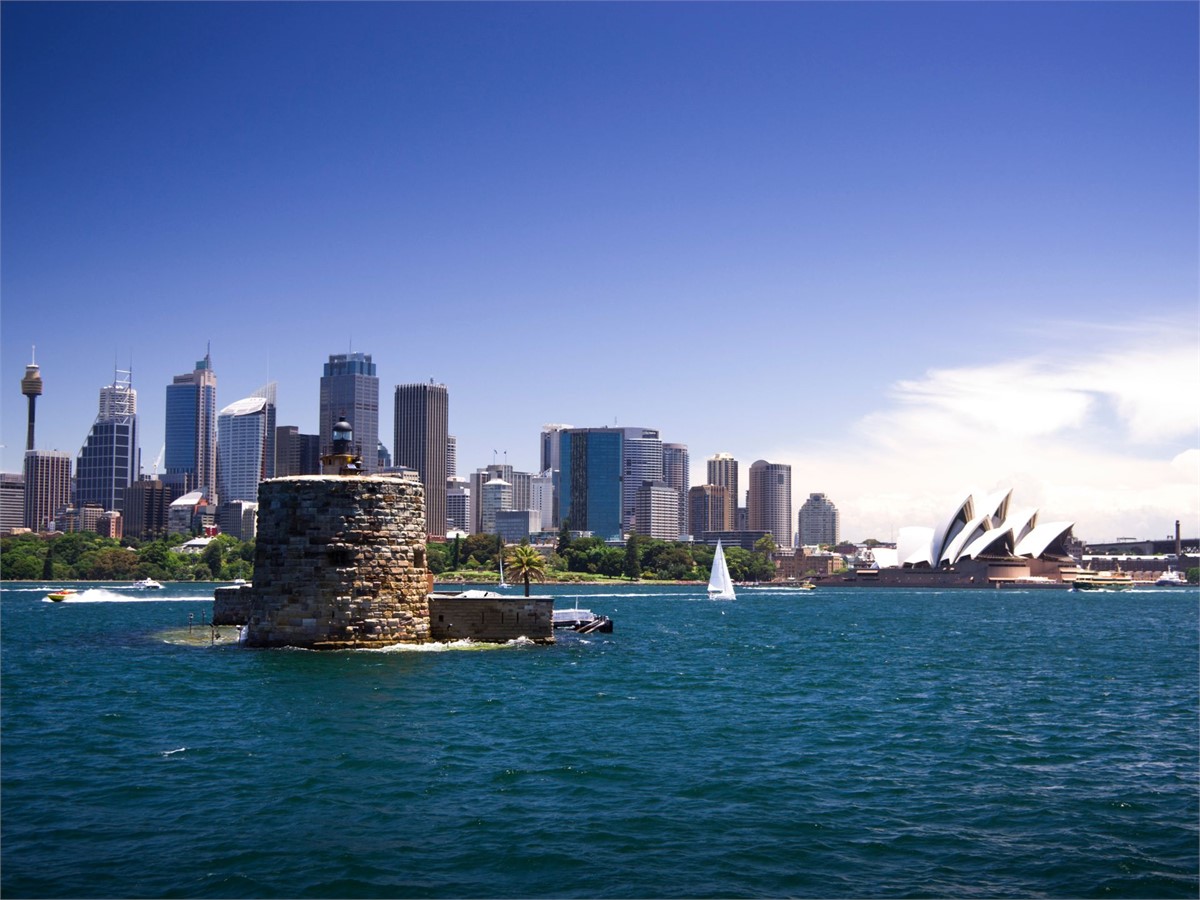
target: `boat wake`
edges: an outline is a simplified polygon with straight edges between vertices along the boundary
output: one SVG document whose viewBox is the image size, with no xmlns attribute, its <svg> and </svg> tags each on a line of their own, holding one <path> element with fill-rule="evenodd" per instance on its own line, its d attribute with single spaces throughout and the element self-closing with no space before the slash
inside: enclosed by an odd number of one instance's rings
<svg viewBox="0 0 1200 900">
<path fill-rule="evenodd" d="M 99 588 L 90 588 L 73 591 L 61 600 L 54 600 L 48 595 L 58 590 L 51 588 L 42 601 L 58 605 L 88 603 L 146 603 L 161 602 L 165 600 L 174 601 L 212 601 L 212 596 L 177 596 L 165 597 L 160 593 L 153 592 L 119 593 L 109 589 Z"/>
</svg>

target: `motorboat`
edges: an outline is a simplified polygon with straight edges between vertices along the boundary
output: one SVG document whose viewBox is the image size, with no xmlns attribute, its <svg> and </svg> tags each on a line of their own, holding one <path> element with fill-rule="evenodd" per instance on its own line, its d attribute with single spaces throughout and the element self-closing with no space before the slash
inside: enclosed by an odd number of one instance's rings
<svg viewBox="0 0 1200 900">
<path fill-rule="evenodd" d="M 73 589 L 63 589 L 59 590 L 53 591 L 47 595 L 47 599 L 48 599 L 54 602 L 61 602 L 71 595 L 72 595 L 78 592 Z"/>
<path fill-rule="evenodd" d="M 1187 582 L 1186 578 L 1183 574 L 1170 567 L 1164 574 L 1155 581 L 1155 586 L 1186 586 Z"/>
<path fill-rule="evenodd" d="M 148 589 L 159 590 L 163 589 L 163 585 L 160 583 L 150 578 L 146 578 L 133 584 L 133 588 L 144 590 Z"/>
</svg>

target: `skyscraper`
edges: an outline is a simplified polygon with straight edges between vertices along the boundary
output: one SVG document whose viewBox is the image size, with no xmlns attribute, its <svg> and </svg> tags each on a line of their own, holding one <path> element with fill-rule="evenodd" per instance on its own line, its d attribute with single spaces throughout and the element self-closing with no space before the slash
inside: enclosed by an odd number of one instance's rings
<svg viewBox="0 0 1200 900">
<path fill-rule="evenodd" d="M 274 407 L 265 397 L 253 396 L 235 402 L 222 409 L 218 417 L 218 483 L 217 498 L 222 506 L 238 501 L 257 502 L 259 483 L 268 476 L 268 459 L 273 468 L 274 460 L 273 448 L 268 440 L 275 432 L 273 417 Z"/>
<path fill-rule="evenodd" d="M 801 546 L 810 545 L 837 544 L 839 540 L 839 515 L 837 507 L 822 493 L 810 493 L 809 497 L 801 507 L 798 516 L 798 534 L 797 543 Z"/>
<path fill-rule="evenodd" d="M 167 386 L 166 405 L 165 463 L 167 475 L 185 475 L 193 490 L 201 490 L 212 500 L 216 495 L 216 400 L 217 378 L 212 369 L 210 353 L 206 353 L 205 358 L 197 362 L 193 372 L 175 376 L 172 384 Z"/>
<path fill-rule="evenodd" d="M 688 493 L 689 505 L 689 519 L 691 532 L 697 541 L 702 540 L 705 533 L 730 531 L 735 530 L 727 518 L 728 512 L 728 489 L 719 485 L 706 484 L 691 488 Z"/>
<path fill-rule="evenodd" d="M 792 547 L 791 465 L 771 463 L 764 460 L 758 460 L 750 466 L 747 506 L 748 531 L 769 531 L 778 547 Z"/>
<path fill-rule="evenodd" d="M 320 474 L 319 436 L 314 434 L 301 434 L 297 426 L 276 426 L 275 477 L 315 474 Z"/>
<path fill-rule="evenodd" d="M 448 392 L 445 385 L 431 382 L 397 385 L 395 395 L 395 429 L 394 452 L 395 464 L 417 470 L 424 489 L 427 533 L 434 537 L 444 537 L 446 533 L 446 502 L 448 423 Z"/>
<path fill-rule="evenodd" d="M 738 462 L 730 453 L 719 452 L 707 460 L 707 483 L 727 488 L 725 520 L 724 530 L 737 530 L 737 510 L 739 501 Z"/>
<path fill-rule="evenodd" d="M 378 471 L 377 449 L 379 440 L 379 382 L 371 355 L 357 352 L 342 354 L 332 354 L 325 365 L 320 383 L 319 425 L 320 443 L 320 455 L 332 454 L 332 431 L 334 423 L 343 418 L 351 425 L 356 445 L 355 453 L 362 457 L 363 470 L 369 474 Z"/>
<path fill-rule="evenodd" d="M 137 395 L 131 385 L 130 372 L 117 370 L 113 385 L 104 386 L 100 392 L 98 415 L 76 460 L 75 501 L 77 509 L 93 503 L 106 511 L 124 512 L 124 494 L 127 488 L 137 480 L 139 468 L 137 436 Z"/>
<path fill-rule="evenodd" d="M 71 486 L 71 457 L 67 452 L 30 450 L 25 453 L 24 465 L 25 497 L 24 526 L 34 531 L 46 531 L 55 519 L 59 511 L 69 506 Z"/>
<path fill-rule="evenodd" d="M 457 477 L 457 438 L 453 435 L 447 435 L 447 454 L 446 465 L 447 479 L 453 479 Z"/>
<path fill-rule="evenodd" d="M 12 530 L 24 527 L 25 488 L 23 474 L 17 473 L 0 473 L 0 534 L 9 534 Z"/>
<path fill-rule="evenodd" d="M 625 429 L 605 428 L 572 428 L 559 431 L 561 469 L 556 478 L 556 493 L 562 525 L 573 531 L 585 531 L 606 539 L 619 539 L 622 535 L 622 466 Z"/>
<path fill-rule="evenodd" d="M 564 424 L 544 424 L 540 436 L 540 465 L 539 472 L 549 473 L 552 480 L 550 503 L 551 514 L 549 518 L 543 517 L 542 527 L 547 530 L 559 528 L 561 522 L 561 513 L 557 491 L 553 485 L 557 483 L 562 466 L 561 459 L 561 433 L 572 426 Z"/>
<path fill-rule="evenodd" d="M 663 481 L 677 492 L 679 507 L 678 515 L 680 534 L 671 540 L 676 540 L 690 533 L 688 509 L 688 494 L 690 486 L 689 457 L 687 445 L 678 443 L 663 443 Z"/>
<path fill-rule="evenodd" d="M 637 493 L 646 482 L 661 482 L 663 478 L 663 444 L 657 430 L 640 428 L 623 428 L 622 462 L 622 528 L 628 531 L 634 519 Z"/>
</svg>

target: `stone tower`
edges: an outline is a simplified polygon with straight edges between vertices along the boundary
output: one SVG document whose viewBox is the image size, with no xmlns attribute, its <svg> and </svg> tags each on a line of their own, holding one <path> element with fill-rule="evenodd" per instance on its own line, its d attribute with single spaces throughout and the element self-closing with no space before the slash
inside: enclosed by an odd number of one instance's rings
<svg viewBox="0 0 1200 900">
<path fill-rule="evenodd" d="M 270 479 L 259 484 L 259 519 L 253 584 L 242 590 L 249 595 L 244 643 L 251 647 L 297 646 L 319 650 L 429 641 L 429 594 L 431 586 L 425 555 L 425 516 L 423 490 L 420 483 L 382 476 L 350 477 L 327 475 Z"/>
</svg>

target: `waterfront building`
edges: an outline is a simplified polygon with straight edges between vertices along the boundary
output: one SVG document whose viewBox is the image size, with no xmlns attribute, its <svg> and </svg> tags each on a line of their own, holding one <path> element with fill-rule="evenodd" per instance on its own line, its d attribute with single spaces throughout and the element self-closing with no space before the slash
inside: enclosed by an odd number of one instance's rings
<svg viewBox="0 0 1200 900">
<path fill-rule="evenodd" d="M 481 487 L 481 524 L 480 531 L 484 533 L 496 533 L 497 512 L 512 510 L 512 484 L 499 478 L 492 478 Z"/>
<path fill-rule="evenodd" d="M 210 527 L 215 527 L 215 520 L 212 507 L 203 491 L 192 491 L 171 502 L 168 514 L 168 534 L 179 534 L 206 533 Z"/>
<path fill-rule="evenodd" d="M 809 497 L 802 506 L 798 514 L 797 545 L 802 546 L 835 545 L 839 542 L 839 513 L 837 507 L 822 493 L 810 493 Z"/>
<path fill-rule="evenodd" d="M 561 433 L 573 427 L 566 424 L 544 424 L 541 430 L 540 441 L 539 472 L 550 472 L 552 484 L 556 483 L 562 468 L 561 447 L 562 449 Z M 556 489 L 552 485 L 551 514 L 549 518 L 543 518 L 543 527 L 547 528 L 558 529 L 561 524 L 561 513 Z"/>
<path fill-rule="evenodd" d="M 469 480 L 463 478 L 453 477 L 447 479 L 447 532 L 454 531 L 470 533 L 472 529 L 471 489 Z"/>
<path fill-rule="evenodd" d="M 24 476 L 20 473 L 0 473 L 0 534 L 9 534 L 15 530 L 24 528 L 25 487 Z"/>
<path fill-rule="evenodd" d="M 268 464 L 273 470 L 274 460 L 273 447 L 269 446 L 268 438 L 275 435 L 274 408 L 265 397 L 256 396 L 237 401 L 223 408 L 218 417 L 218 482 L 217 499 L 221 505 L 238 501 L 257 502 L 259 483 L 274 473 L 269 474 Z"/>
<path fill-rule="evenodd" d="M 688 496 L 690 484 L 688 445 L 677 443 L 663 443 L 663 479 L 667 485 L 676 491 L 678 502 L 679 535 L 671 540 L 684 539 L 691 533 L 689 521 Z"/>
<path fill-rule="evenodd" d="M 681 532 L 679 517 L 679 499 L 678 492 L 664 481 L 644 481 L 635 494 L 635 510 L 631 525 L 638 534 L 655 539 L 671 541 L 678 540 Z"/>
<path fill-rule="evenodd" d="M 333 425 L 343 418 L 351 427 L 355 440 L 352 454 L 362 458 L 362 467 L 367 474 L 374 474 L 378 468 L 378 458 L 374 451 L 379 441 L 379 381 L 371 355 L 358 352 L 331 354 L 324 366 L 320 384 L 319 407 L 319 456 L 332 455 Z M 364 448 L 371 448 L 372 452 L 364 452 Z"/>
<path fill-rule="evenodd" d="M 721 485 L 706 484 L 691 488 L 688 493 L 689 519 L 690 533 L 698 539 L 705 532 L 720 532 L 734 530 L 727 517 L 729 512 L 728 489 Z"/>
<path fill-rule="evenodd" d="M 77 508 L 89 504 L 97 504 L 104 510 L 124 511 L 124 491 L 138 478 L 139 460 L 137 440 L 137 393 L 131 386 L 130 372 L 117 371 L 113 384 L 101 388 L 97 416 L 77 458 L 75 473 L 74 501 Z"/>
<path fill-rule="evenodd" d="M 396 465 L 417 469 L 425 492 L 425 511 L 428 536 L 444 538 L 446 531 L 446 493 L 448 446 L 448 393 L 446 385 L 431 382 L 400 385 L 395 388 L 395 431 L 394 448 Z"/>
<path fill-rule="evenodd" d="M 513 481 L 514 472 L 513 467 L 507 464 L 499 464 L 493 463 L 472 473 L 470 480 L 470 492 L 472 501 L 470 533 L 484 533 L 482 504 L 483 486 L 494 478 L 507 482 L 510 486 Z M 506 509 L 513 508 L 510 494 L 508 506 L 502 507 Z"/>
<path fill-rule="evenodd" d="M 119 512 L 110 510 L 102 513 L 96 525 L 95 531 L 104 537 L 120 540 L 124 536 L 123 527 L 123 515 Z"/>
<path fill-rule="evenodd" d="M 541 524 L 540 513 L 535 510 L 500 510 L 495 513 L 495 529 L 504 544 L 516 544 L 541 531 Z"/>
<path fill-rule="evenodd" d="M 71 493 L 71 457 L 67 452 L 30 450 L 25 452 L 24 465 L 25 503 L 24 512 L 24 527 L 40 532 L 54 530 L 57 512 L 69 506 Z"/>
<path fill-rule="evenodd" d="M 738 462 L 730 453 L 720 452 L 706 460 L 707 480 L 708 484 L 726 488 L 727 492 L 725 517 L 725 529 L 737 529 L 737 514 L 739 499 Z M 703 529 L 693 526 L 693 531 L 699 533 Z"/>
<path fill-rule="evenodd" d="M 625 428 L 567 428 L 559 433 L 561 468 L 556 478 L 555 491 L 562 525 L 575 532 L 587 532 L 605 539 L 621 540 L 622 534 L 622 468 Z"/>
<path fill-rule="evenodd" d="M 637 493 L 645 482 L 663 480 L 663 444 L 657 430 L 640 428 L 623 428 L 621 493 L 622 501 L 622 530 L 627 531 L 631 528 L 635 514 Z"/>
<path fill-rule="evenodd" d="M 553 474 L 549 469 L 531 478 L 529 508 L 539 512 L 540 527 L 545 528 L 553 521 Z"/>
<path fill-rule="evenodd" d="M 232 536 L 241 541 L 250 541 L 255 539 L 257 532 L 257 519 L 258 503 L 240 499 L 228 502 L 222 501 L 218 509 L 216 520 L 221 533 Z"/>
<path fill-rule="evenodd" d="M 153 539 L 164 536 L 167 532 L 169 511 L 172 500 L 176 498 L 167 484 L 157 479 L 144 479 L 133 483 L 125 491 L 123 518 L 123 526 L 126 534 L 137 539 Z"/>
<path fill-rule="evenodd" d="M 760 459 L 751 465 L 749 473 L 749 487 L 747 497 L 747 516 L 748 530 L 769 532 L 779 547 L 792 547 L 791 466 L 786 464 L 771 463 Z"/>
<path fill-rule="evenodd" d="M 216 491 L 217 442 L 216 427 L 217 408 L 216 404 L 217 378 L 212 368 L 211 356 L 207 352 L 205 358 L 197 362 L 193 372 L 175 376 L 173 382 L 166 390 L 166 404 L 165 465 L 167 475 L 186 475 L 194 489 L 205 491 L 207 496 L 215 499 Z"/>
<path fill-rule="evenodd" d="M 276 426 L 275 477 L 287 477 L 299 475 L 320 474 L 321 469 L 320 456 L 320 436 L 315 434 L 301 434 L 297 426 Z"/>
</svg>

